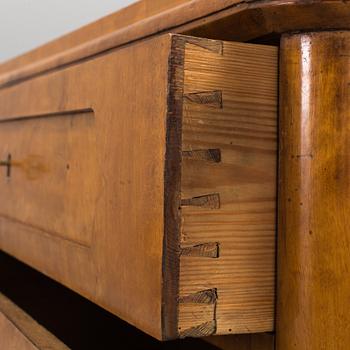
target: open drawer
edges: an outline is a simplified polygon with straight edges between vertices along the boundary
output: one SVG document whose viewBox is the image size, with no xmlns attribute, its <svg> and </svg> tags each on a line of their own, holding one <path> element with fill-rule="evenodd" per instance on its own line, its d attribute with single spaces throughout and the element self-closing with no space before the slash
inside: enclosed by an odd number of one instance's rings
<svg viewBox="0 0 350 350">
<path fill-rule="evenodd" d="M 225 42 L 167 34 L 162 36 L 126 46 L 60 69 L 48 71 L 0 90 L 0 154 L 2 167 L 0 174 L 0 248 L 81 294 L 158 339 L 217 334 L 262 332 L 273 330 L 274 291 L 277 113 L 277 48 L 268 46 Z"/>
</svg>

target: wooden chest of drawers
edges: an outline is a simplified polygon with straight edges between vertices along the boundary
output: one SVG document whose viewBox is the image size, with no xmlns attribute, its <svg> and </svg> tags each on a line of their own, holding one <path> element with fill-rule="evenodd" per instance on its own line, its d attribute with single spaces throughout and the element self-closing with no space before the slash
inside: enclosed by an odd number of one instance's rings
<svg viewBox="0 0 350 350">
<path fill-rule="evenodd" d="M 277 107 L 277 49 L 269 46 L 226 42 L 167 34 L 110 51 L 79 63 L 43 72 L 2 88 L 0 92 L 0 155 L 1 159 L 0 188 L 3 199 L 0 203 L 0 248 L 76 291 L 148 333 L 160 339 L 203 335 L 269 331 L 273 329 L 274 291 Z"/>
</svg>

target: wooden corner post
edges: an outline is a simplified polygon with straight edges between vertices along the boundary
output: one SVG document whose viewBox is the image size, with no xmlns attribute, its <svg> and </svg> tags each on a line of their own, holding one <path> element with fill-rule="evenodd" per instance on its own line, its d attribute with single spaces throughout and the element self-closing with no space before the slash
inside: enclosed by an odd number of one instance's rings
<svg viewBox="0 0 350 350">
<path fill-rule="evenodd" d="M 277 332 L 277 350 L 316 350 L 327 349 L 348 350 L 350 342 L 350 142 L 350 31 L 330 31 L 326 32 L 303 33 L 283 36 L 281 46 L 280 139 L 279 210 Z"/>
</svg>

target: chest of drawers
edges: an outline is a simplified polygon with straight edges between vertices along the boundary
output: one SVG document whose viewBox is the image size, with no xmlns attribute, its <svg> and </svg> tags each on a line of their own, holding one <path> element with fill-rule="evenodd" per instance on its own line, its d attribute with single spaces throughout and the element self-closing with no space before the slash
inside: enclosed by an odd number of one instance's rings
<svg viewBox="0 0 350 350">
<path fill-rule="evenodd" d="M 349 185 L 348 162 L 348 109 L 350 4 L 340 0 L 225 0 L 221 1 L 191 0 L 144 0 L 123 11 L 101 20 L 0 66 L 0 248 L 159 339 L 274 331 L 276 323 L 277 350 L 347 349 L 350 339 L 347 331 L 349 298 L 348 209 Z M 259 335 L 228 338 L 248 348 L 264 346 Z M 272 348 L 272 337 L 268 335 L 266 346 Z M 275 321 L 275 295 L 277 300 Z"/>
</svg>

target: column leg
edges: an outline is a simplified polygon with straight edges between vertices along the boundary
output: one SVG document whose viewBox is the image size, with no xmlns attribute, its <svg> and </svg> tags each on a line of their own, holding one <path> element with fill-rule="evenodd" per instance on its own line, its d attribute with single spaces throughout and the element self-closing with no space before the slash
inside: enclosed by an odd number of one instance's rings
<svg viewBox="0 0 350 350">
<path fill-rule="evenodd" d="M 350 32 L 344 31 L 295 34 L 283 36 L 281 45 L 280 106 L 280 162 L 279 185 L 279 211 L 277 317 L 277 350 L 350 350 Z"/>
</svg>

